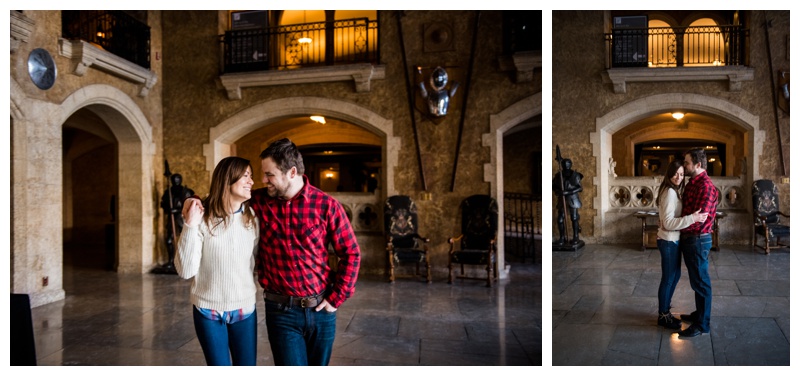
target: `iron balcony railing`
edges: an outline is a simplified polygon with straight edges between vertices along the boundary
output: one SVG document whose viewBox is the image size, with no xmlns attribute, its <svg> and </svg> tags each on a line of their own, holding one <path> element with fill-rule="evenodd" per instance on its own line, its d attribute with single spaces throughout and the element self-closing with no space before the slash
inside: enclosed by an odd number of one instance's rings
<svg viewBox="0 0 800 376">
<path fill-rule="evenodd" d="M 122 11 L 112 10 L 94 10 L 68 11 L 64 10 L 62 14 L 62 37 L 73 40 L 78 39 L 83 40 L 147 69 L 150 69 L 150 27 Z"/>
<path fill-rule="evenodd" d="M 244 72 L 342 64 L 365 63 L 377 64 L 379 60 L 378 31 L 378 21 L 371 21 L 367 18 L 350 19 L 312 23 L 285 25 L 260 29 L 230 30 L 220 37 L 223 54 L 223 73 Z"/>
<path fill-rule="evenodd" d="M 729 66 L 746 64 L 745 48 L 749 34 L 749 29 L 739 26 L 719 26 L 667 27 L 613 29 L 611 33 L 604 34 L 609 53 L 606 64 L 607 68 L 614 67 L 649 67 L 653 68 L 695 66 Z"/>
</svg>

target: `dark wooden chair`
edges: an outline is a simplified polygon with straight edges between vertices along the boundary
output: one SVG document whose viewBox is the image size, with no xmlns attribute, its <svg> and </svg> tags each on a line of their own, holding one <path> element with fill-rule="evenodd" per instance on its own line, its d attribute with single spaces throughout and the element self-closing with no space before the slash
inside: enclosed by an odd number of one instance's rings
<svg viewBox="0 0 800 376">
<path fill-rule="evenodd" d="M 429 239 L 422 236 L 418 233 L 418 218 L 416 205 L 408 196 L 398 195 L 387 198 L 384 207 L 384 229 L 387 241 L 387 266 L 388 282 L 395 282 L 395 267 L 403 263 L 416 263 L 416 273 L 408 276 L 424 276 L 427 282 L 431 284 L 431 277 L 428 247 Z M 425 265 L 425 275 L 420 273 L 420 265 Z"/>
<path fill-rule="evenodd" d="M 452 283 L 454 278 L 453 273 L 454 264 L 460 264 L 461 272 L 456 278 L 485 280 L 487 286 L 491 287 L 493 282 L 498 278 L 496 255 L 496 246 L 498 226 L 498 206 L 496 200 L 487 195 L 473 195 L 462 201 L 460 207 L 462 220 L 461 227 L 462 231 L 460 235 L 448 239 L 450 247 L 448 268 L 449 272 L 448 283 Z M 471 277 L 466 274 L 464 265 L 478 265 L 485 266 L 486 277 Z"/>
<path fill-rule="evenodd" d="M 10 349 L 10 366 L 37 366 L 37 360 L 35 346 L 35 340 L 29 295 L 11 293 L 10 316 L 11 331 L 9 340 L 11 344 Z"/>
<path fill-rule="evenodd" d="M 779 194 L 774 182 L 770 180 L 762 179 L 754 182 L 752 188 L 753 212 L 754 219 L 753 236 L 753 247 L 764 249 L 766 254 L 769 254 L 771 249 L 789 248 L 789 244 L 781 243 L 782 238 L 789 238 L 790 234 L 790 228 L 788 224 L 781 224 L 781 217 L 789 218 L 789 216 L 779 210 Z M 764 246 L 757 245 L 757 237 L 761 235 L 764 239 Z"/>
</svg>

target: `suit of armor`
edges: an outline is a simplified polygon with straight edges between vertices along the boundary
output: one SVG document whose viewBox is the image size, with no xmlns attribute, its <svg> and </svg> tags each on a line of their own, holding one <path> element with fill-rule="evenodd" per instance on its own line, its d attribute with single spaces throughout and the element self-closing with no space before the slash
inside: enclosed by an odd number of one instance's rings
<svg viewBox="0 0 800 376">
<path fill-rule="evenodd" d="M 562 159 L 562 171 L 556 174 L 553 180 L 553 189 L 555 194 L 558 198 L 557 209 L 558 207 L 558 216 L 557 220 L 559 232 L 559 239 L 555 244 L 562 245 L 566 243 L 565 230 L 565 208 L 569 213 L 570 219 L 572 223 L 573 237 L 570 243 L 575 244 L 579 243 L 579 235 L 580 230 L 578 209 L 581 208 L 581 202 L 578 193 L 582 191 L 581 181 L 583 177 L 581 173 L 571 170 L 572 164 L 571 159 Z M 562 187 L 562 175 L 563 177 L 563 190 Z"/>
</svg>

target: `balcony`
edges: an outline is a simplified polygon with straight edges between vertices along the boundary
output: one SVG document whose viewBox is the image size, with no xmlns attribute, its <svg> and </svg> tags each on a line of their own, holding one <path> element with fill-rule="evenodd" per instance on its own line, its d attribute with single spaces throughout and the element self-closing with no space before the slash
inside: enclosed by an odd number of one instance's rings
<svg viewBox="0 0 800 376">
<path fill-rule="evenodd" d="M 138 96 L 145 97 L 157 81 L 157 75 L 150 70 L 150 27 L 121 11 L 88 10 L 90 11 L 62 11 L 62 36 L 59 40 L 59 55 L 72 59 L 71 73 L 82 77 L 90 67 L 95 68 L 138 84 L 144 84 Z"/>
<path fill-rule="evenodd" d="M 229 99 L 241 99 L 241 87 L 354 80 L 357 92 L 369 92 L 371 79 L 384 79 L 386 69 L 379 65 L 378 21 L 370 21 L 367 17 L 333 21 L 276 26 L 258 29 L 230 30 L 220 37 L 223 65 L 220 80 L 228 93 Z"/>
<path fill-rule="evenodd" d="M 90 43 L 124 59 L 146 69 L 150 69 L 150 27 L 121 11 L 62 11 L 62 37 L 69 40 L 82 40 Z"/>
<path fill-rule="evenodd" d="M 607 48 L 606 69 L 603 73 L 604 83 L 612 83 L 615 93 L 625 93 L 627 82 L 682 81 L 729 81 L 729 91 L 740 91 L 742 82 L 753 80 L 753 69 L 746 66 L 747 57 L 745 48 L 748 44 L 749 30 L 740 26 L 721 26 L 712 26 L 637 28 L 614 29 L 605 36 Z"/>
</svg>

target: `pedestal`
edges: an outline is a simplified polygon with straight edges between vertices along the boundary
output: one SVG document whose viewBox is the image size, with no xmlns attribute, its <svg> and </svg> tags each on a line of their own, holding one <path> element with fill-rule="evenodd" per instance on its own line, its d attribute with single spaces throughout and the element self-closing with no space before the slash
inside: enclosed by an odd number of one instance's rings
<svg viewBox="0 0 800 376">
<path fill-rule="evenodd" d="M 552 245 L 553 251 L 570 251 L 574 252 L 580 250 L 585 246 L 585 242 L 579 239 L 577 243 L 567 242 L 564 244 L 553 243 Z"/>
<path fill-rule="evenodd" d="M 177 274 L 177 271 L 172 263 L 166 263 L 151 270 L 151 273 L 156 274 Z"/>
</svg>

